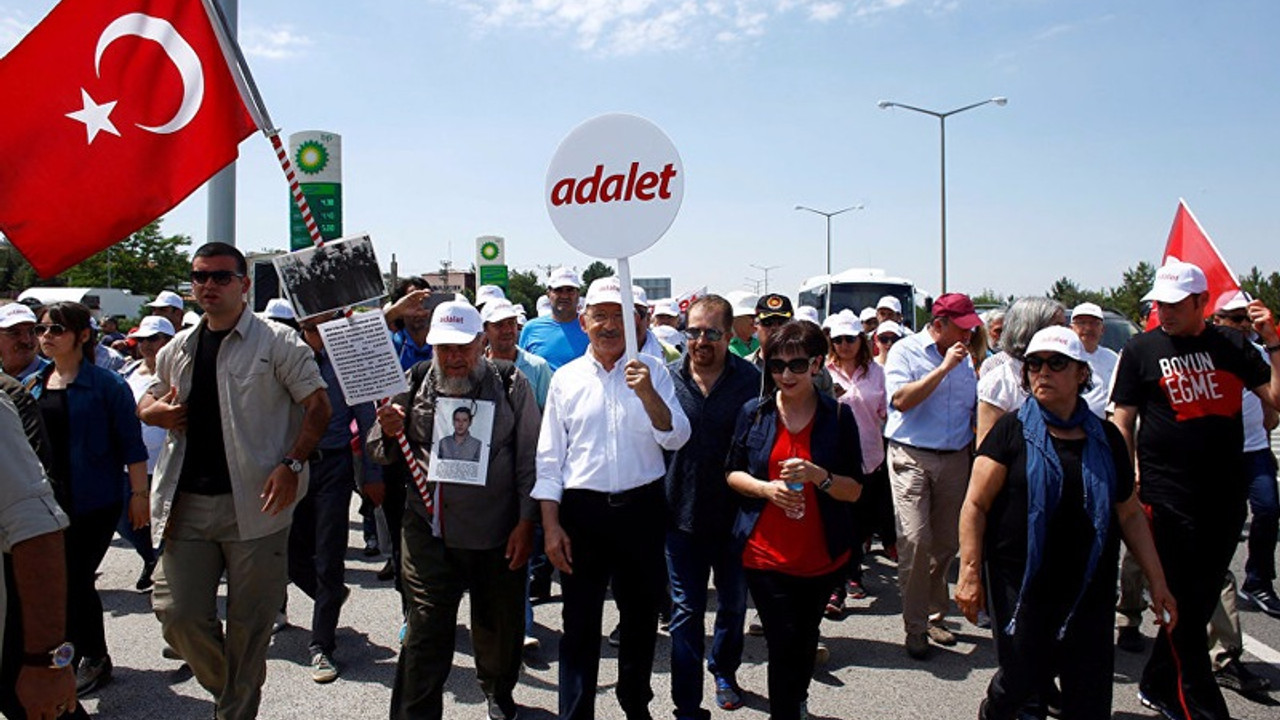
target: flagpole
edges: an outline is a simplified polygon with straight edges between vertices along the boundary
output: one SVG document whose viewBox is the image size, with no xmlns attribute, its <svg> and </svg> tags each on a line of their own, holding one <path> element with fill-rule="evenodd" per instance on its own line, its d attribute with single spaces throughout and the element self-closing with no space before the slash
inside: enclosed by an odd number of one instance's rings
<svg viewBox="0 0 1280 720">
<path fill-rule="evenodd" d="M 208 180 L 207 215 L 207 238 L 212 241 L 222 241 L 234 246 L 236 242 L 236 161 L 234 160 Z M 226 21 L 226 29 L 233 41 L 236 37 L 238 22 L 238 0 L 216 0 L 223 10 Z"/>
</svg>

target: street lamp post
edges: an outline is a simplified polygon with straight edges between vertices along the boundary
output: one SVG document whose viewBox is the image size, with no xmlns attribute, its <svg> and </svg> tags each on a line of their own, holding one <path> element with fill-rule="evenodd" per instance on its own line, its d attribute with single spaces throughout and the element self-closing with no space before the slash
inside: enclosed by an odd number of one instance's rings
<svg viewBox="0 0 1280 720">
<path fill-rule="evenodd" d="M 947 255 L 946 242 L 947 238 L 946 203 L 946 163 L 945 140 L 945 122 L 947 117 L 980 107 L 987 104 L 1003 106 L 1008 102 L 1006 97 L 998 96 L 945 112 L 941 112 L 885 100 L 878 101 L 879 109 L 900 108 L 932 116 L 938 118 L 940 123 L 940 180 L 941 270 L 941 292 L 945 294 L 947 287 Z"/>
<path fill-rule="evenodd" d="M 864 209 L 864 205 L 860 204 L 832 212 L 828 212 L 801 205 L 796 205 L 794 210 L 802 210 L 811 212 L 826 217 L 826 274 L 831 275 L 831 218 L 849 211 Z"/>
<path fill-rule="evenodd" d="M 752 264 L 749 266 L 763 272 L 764 276 L 763 280 L 764 294 L 769 294 L 769 272 L 783 266 L 764 266 Z"/>
</svg>

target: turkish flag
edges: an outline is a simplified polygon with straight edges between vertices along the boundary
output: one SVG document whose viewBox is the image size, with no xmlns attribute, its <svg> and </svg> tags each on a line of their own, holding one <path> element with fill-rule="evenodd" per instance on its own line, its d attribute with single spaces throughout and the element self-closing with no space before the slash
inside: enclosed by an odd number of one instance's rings
<svg viewBox="0 0 1280 720">
<path fill-rule="evenodd" d="M 1241 289 L 1235 275 L 1192 213 L 1184 200 L 1180 199 L 1174 222 L 1167 240 L 1161 266 L 1172 259 L 1196 265 L 1205 273 L 1210 300 L 1207 309 L 1212 314 Z M 1147 330 L 1154 329 L 1159 323 L 1157 313 L 1151 312 L 1147 320 Z"/>
<path fill-rule="evenodd" d="M 51 276 L 120 241 L 172 208 L 237 157 L 237 145 L 258 127 L 244 101 L 206 3 L 199 0 L 62 0 L 0 63 L 0 94 L 6 106 L 0 121 L 0 229 L 44 278 Z"/>
</svg>

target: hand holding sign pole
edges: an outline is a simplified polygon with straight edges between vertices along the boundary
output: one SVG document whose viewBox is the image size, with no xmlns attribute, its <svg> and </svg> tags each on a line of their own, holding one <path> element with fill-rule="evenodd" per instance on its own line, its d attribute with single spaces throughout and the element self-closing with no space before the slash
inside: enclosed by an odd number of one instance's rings
<svg viewBox="0 0 1280 720">
<path fill-rule="evenodd" d="M 576 127 L 561 143 L 548 168 L 545 191 L 548 212 L 556 229 L 572 247 L 592 257 L 617 259 L 624 309 L 623 316 L 628 362 L 636 357 L 638 350 L 634 313 L 625 311 L 634 307 L 629 258 L 652 246 L 667 231 L 678 212 L 683 198 L 683 168 L 677 150 L 662 130 L 648 120 L 633 115 L 614 113 L 593 118 Z"/>
</svg>

